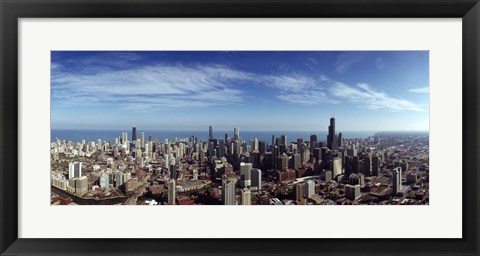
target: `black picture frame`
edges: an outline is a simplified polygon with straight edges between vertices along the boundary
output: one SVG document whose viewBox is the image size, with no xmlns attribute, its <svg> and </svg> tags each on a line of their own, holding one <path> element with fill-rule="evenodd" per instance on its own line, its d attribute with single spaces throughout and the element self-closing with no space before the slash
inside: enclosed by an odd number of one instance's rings
<svg viewBox="0 0 480 256">
<path fill-rule="evenodd" d="M 305 255 L 479 255 L 479 183 L 479 116 L 480 26 L 480 6 L 477 0 L 256 0 L 143 0 L 139 1 L 131 0 L 108 1 L 104 0 L 0 0 L 1 31 L 0 108 L 0 251 L 1 255 Z M 462 18 L 463 70 L 462 77 L 463 159 L 462 223 L 463 239 L 26 239 L 18 238 L 18 210 L 17 197 L 18 143 L 18 18 L 47 18 L 51 17 L 100 17 L 117 18 L 140 17 L 234 17 L 239 18 L 310 17 L 429 18 Z"/>
</svg>

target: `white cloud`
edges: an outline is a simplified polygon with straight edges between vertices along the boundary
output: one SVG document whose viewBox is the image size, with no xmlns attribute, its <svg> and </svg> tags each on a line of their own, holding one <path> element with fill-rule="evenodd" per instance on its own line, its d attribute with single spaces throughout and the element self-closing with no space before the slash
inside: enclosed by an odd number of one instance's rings
<svg viewBox="0 0 480 256">
<path fill-rule="evenodd" d="M 363 54 L 353 54 L 346 53 L 339 55 L 335 63 L 334 64 L 334 71 L 338 73 L 345 73 L 349 67 L 358 62 L 362 60 Z"/>
<path fill-rule="evenodd" d="M 306 105 L 325 104 L 323 103 L 332 104 L 336 104 L 340 102 L 338 101 L 330 98 L 326 93 L 317 91 L 313 91 L 315 92 L 302 93 L 292 94 L 281 94 L 276 97 L 289 103 Z"/>
<path fill-rule="evenodd" d="M 423 88 L 417 88 L 411 89 L 408 91 L 415 93 L 429 93 L 429 87 L 421 87 Z"/>
<path fill-rule="evenodd" d="M 184 107 L 218 105 L 234 104 L 242 101 L 244 92 L 229 85 L 231 81 L 242 81 L 252 79 L 249 74 L 237 71 L 221 66 L 197 66 L 193 67 L 179 66 L 156 65 L 142 67 L 134 69 L 113 71 L 108 69 L 100 70 L 93 74 L 87 74 L 67 72 L 56 72 L 52 77 L 52 99 L 62 105 L 75 105 L 110 104 L 117 105 L 125 109 L 137 109 L 159 107 Z"/>
<path fill-rule="evenodd" d="M 339 98 L 343 99 L 360 107 L 365 108 L 371 110 L 384 110 L 393 112 L 404 111 L 413 111 L 420 112 L 425 110 L 415 104 L 407 100 L 392 97 L 383 92 L 379 92 L 370 87 L 368 84 L 359 84 L 355 87 L 349 86 L 339 82 L 337 82 L 331 87 L 330 92 L 331 94 Z"/>
</svg>

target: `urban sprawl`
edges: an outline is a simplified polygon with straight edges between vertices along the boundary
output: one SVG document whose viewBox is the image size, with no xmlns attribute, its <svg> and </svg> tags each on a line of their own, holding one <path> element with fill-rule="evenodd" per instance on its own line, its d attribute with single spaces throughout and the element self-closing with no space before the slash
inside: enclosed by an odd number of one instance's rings
<svg viewBox="0 0 480 256">
<path fill-rule="evenodd" d="M 255 140 L 242 140 L 239 128 L 234 128 L 233 139 L 226 134 L 221 138 L 215 138 L 214 128 L 209 126 L 209 140 L 201 141 L 196 137 L 161 142 L 149 136 L 146 141 L 143 131 L 137 139 L 137 129 L 133 126 L 130 141 L 127 131 L 115 138 L 113 143 L 99 140 L 95 142 L 76 142 L 57 139 L 51 143 L 51 205 L 95 205 L 99 204 L 122 205 L 360 205 L 423 205 L 429 203 L 429 134 L 405 133 L 378 133 L 368 138 L 344 138 L 341 132 L 335 133 L 335 119 L 331 117 L 326 141 L 321 140 L 313 133 L 307 141 L 300 137 L 290 142 L 286 135 L 272 136 L 271 142 Z"/>
</svg>

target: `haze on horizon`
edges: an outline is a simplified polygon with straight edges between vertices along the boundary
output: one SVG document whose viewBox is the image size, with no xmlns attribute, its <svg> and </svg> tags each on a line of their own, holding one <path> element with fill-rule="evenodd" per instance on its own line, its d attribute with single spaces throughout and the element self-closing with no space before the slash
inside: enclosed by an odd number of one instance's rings
<svg viewBox="0 0 480 256">
<path fill-rule="evenodd" d="M 138 52 L 86 51 L 51 51 L 51 128 L 56 129 L 127 130 L 134 124 L 141 130 L 163 130 L 204 131 L 211 125 L 218 131 L 229 131 L 236 127 L 244 131 L 304 131 L 319 132 L 326 131 L 330 117 L 335 115 L 337 127 L 343 131 L 429 131 L 429 58 L 428 51 L 255 51 L 220 52 L 216 51 L 142 51 Z"/>
</svg>

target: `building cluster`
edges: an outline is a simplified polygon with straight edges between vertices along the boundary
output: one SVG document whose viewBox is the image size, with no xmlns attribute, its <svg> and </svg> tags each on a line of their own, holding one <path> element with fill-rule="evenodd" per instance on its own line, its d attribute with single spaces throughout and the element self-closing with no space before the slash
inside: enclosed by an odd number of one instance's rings
<svg viewBox="0 0 480 256">
<path fill-rule="evenodd" d="M 147 204 L 151 205 L 180 204 L 268 205 L 383 204 L 429 204 L 429 171 L 428 134 L 394 133 L 380 133 L 367 138 L 344 138 L 341 132 L 336 134 L 335 118 L 331 117 L 326 141 L 318 139 L 313 133 L 307 141 L 300 137 L 290 141 L 286 135 L 273 136 L 269 142 L 256 139 L 246 141 L 241 138 L 239 128 L 234 128 L 232 137 L 225 133 L 221 138 L 215 137 L 214 128 L 209 126 L 208 139 L 203 141 L 194 136 L 173 141 L 159 141 L 141 132 L 138 139 L 136 127 L 132 128 L 131 141 L 126 131 L 112 141 L 80 142 L 57 140 L 51 143 L 51 169 L 52 203 L 59 204 L 71 203 L 84 204 Z"/>
</svg>

